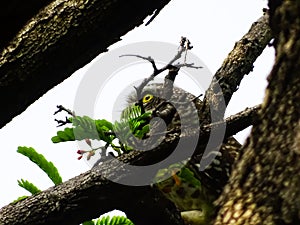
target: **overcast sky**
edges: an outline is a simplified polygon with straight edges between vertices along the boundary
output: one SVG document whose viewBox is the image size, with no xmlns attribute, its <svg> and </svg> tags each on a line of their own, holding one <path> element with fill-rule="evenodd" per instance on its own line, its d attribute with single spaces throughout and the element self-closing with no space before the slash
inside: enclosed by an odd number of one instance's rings
<svg viewBox="0 0 300 225">
<path fill-rule="evenodd" d="M 42 190 L 52 186 L 51 181 L 40 169 L 23 156 L 16 152 L 18 146 L 28 146 L 33 147 L 56 165 L 64 181 L 90 169 L 84 160 L 77 160 L 78 155 L 76 153 L 78 147 L 76 143 L 65 143 L 55 144 L 51 143 L 51 137 L 55 135 L 57 130 L 53 113 L 60 104 L 72 109 L 78 86 L 88 70 L 88 68 L 101 61 L 101 54 L 88 65 L 74 73 L 71 77 L 51 90 L 33 104 L 24 112 L 0 130 L 0 138 L 2 145 L 2 155 L 0 159 L 1 171 L 0 176 L 1 182 L 0 207 L 6 205 L 18 197 L 29 194 L 17 185 L 17 179 L 27 179 L 35 184 Z M 177 45 L 182 35 L 188 37 L 194 47 L 192 52 L 202 60 L 213 74 L 219 67 L 236 42 L 248 31 L 252 23 L 262 15 L 262 9 L 267 6 L 267 0 L 229 0 L 225 1 L 217 0 L 202 1 L 198 0 L 172 0 L 161 12 L 149 26 L 142 25 L 125 35 L 123 39 L 109 48 L 114 49 L 133 43 L 144 41 L 156 41 L 165 42 Z M 230 115 L 240 111 L 247 107 L 261 103 L 266 85 L 266 78 L 274 61 L 274 50 L 268 47 L 254 65 L 254 71 L 245 77 L 239 89 L 234 95 L 225 114 Z M 110 100 L 108 95 L 104 98 L 100 96 L 98 112 L 102 110 L 111 113 L 110 103 L 116 100 Z M 249 130 L 245 132 L 241 132 L 236 136 L 239 141 L 244 142 Z M 114 86 L 122 87 L 126 85 L 116 79 L 112 81 Z M 118 88 L 110 90 L 118 94 Z M 146 69 L 143 76 L 150 75 Z M 63 118 L 64 114 L 58 117 Z"/>
</svg>

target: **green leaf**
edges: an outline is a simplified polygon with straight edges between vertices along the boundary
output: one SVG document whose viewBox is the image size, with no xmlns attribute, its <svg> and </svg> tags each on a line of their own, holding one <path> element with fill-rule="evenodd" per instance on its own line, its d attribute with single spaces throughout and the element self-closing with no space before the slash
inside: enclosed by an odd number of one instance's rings
<svg viewBox="0 0 300 225">
<path fill-rule="evenodd" d="M 17 199 L 12 202 L 12 204 L 13 204 L 20 201 L 25 199 L 29 197 L 30 196 L 21 196 L 17 198 Z"/>
<path fill-rule="evenodd" d="M 106 127 L 108 131 L 109 130 L 112 130 L 113 128 L 113 124 L 110 122 L 104 119 L 100 119 L 102 120 L 95 120 L 95 123 L 97 127 Z"/>
<path fill-rule="evenodd" d="M 59 143 L 63 141 L 57 136 L 53 136 L 51 139 L 52 142 L 55 143 Z"/>
<path fill-rule="evenodd" d="M 86 221 L 81 224 L 83 225 L 94 225 L 95 224 L 94 221 L 90 220 L 88 221 Z"/>
<path fill-rule="evenodd" d="M 148 112 L 143 114 L 141 112 L 141 107 L 133 105 L 128 107 L 122 111 L 121 118 L 119 122 L 117 121 L 112 123 L 104 119 L 95 120 L 87 116 L 77 116 L 68 118 L 72 123 L 73 128 L 66 128 L 62 131 L 58 131 L 56 136 L 52 137 L 52 142 L 57 143 L 66 141 L 83 140 L 83 139 L 100 140 L 104 141 L 106 146 L 111 147 L 118 153 L 122 150 L 128 151 L 132 149 L 129 145 L 130 141 L 129 138 L 133 135 L 141 140 L 149 130 L 149 120 L 152 113 Z M 121 146 L 118 147 L 113 144 L 113 143 L 117 138 Z"/>
<path fill-rule="evenodd" d="M 113 125 L 113 124 L 108 121 L 103 119 L 101 120 L 94 120 L 91 118 L 87 116 L 75 116 L 77 117 L 73 117 L 69 118 L 72 123 L 73 127 L 74 128 L 66 128 L 62 131 L 58 131 L 56 136 L 52 137 L 51 139 L 53 143 L 57 143 L 61 142 L 78 140 L 82 140 L 86 138 L 91 139 L 102 140 L 108 143 L 112 143 L 110 142 L 115 138 L 111 134 L 107 134 L 107 132 L 112 131 Z"/>
<path fill-rule="evenodd" d="M 110 216 L 104 216 L 94 221 L 94 224 L 99 225 L 134 225 L 131 220 L 130 220 L 124 216 L 113 216 L 111 219 Z"/>
<path fill-rule="evenodd" d="M 196 187 L 201 187 L 201 182 L 195 177 L 193 172 L 189 169 L 187 167 L 183 167 L 180 171 L 181 172 L 177 175 L 180 177 L 184 179 Z"/>
<path fill-rule="evenodd" d="M 17 152 L 27 157 L 44 171 L 52 181 L 55 185 L 62 183 L 62 179 L 57 169 L 53 164 L 52 162 L 46 160 L 44 156 L 43 155 L 36 152 L 35 149 L 34 149 L 30 147 L 23 147 L 19 146 Z"/>
<path fill-rule="evenodd" d="M 33 195 L 37 193 L 41 192 L 41 190 L 37 188 L 34 184 L 26 180 L 20 179 L 22 180 L 17 180 L 19 186 L 23 188 L 29 192 Z"/>
<path fill-rule="evenodd" d="M 73 128 L 68 128 L 68 127 L 63 130 L 64 131 L 59 131 L 57 132 L 57 136 L 52 137 L 51 139 L 53 143 L 56 143 L 68 141 L 74 141 L 75 139 L 74 135 L 74 131 Z"/>
</svg>

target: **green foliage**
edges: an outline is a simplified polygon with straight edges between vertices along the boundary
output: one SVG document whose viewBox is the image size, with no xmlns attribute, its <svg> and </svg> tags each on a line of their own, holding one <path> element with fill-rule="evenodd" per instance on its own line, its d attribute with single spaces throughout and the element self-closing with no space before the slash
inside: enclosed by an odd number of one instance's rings
<svg viewBox="0 0 300 225">
<path fill-rule="evenodd" d="M 42 191 L 35 186 L 35 185 L 28 181 L 23 179 L 17 181 L 19 186 L 23 188 L 28 191 L 33 195 Z"/>
<path fill-rule="evenodd" d="M 180 177 L 184 180 L 185 180 L 192 184 L 196 187 L 201 187 L 201 184 L 199 180 L 194 176 L 194 172 L 192 172 L 189 168 L 185 167 L 183 167 L 180 171 L 178 175 Z"/>
<path fill-rule="evenodd" d="M 81 224 L 83 225 L 94 225 L 95 224 L 94 221 L 90 220 L 91 221 L 86 221 Z"/>
<path fill-rule="evenodd" d="M 19 197 L 11 203 L 15 203 L 22 200 L 27 198 L 28 197 L 30 196 L 21 196 Z"/>
<path fill-rule="evenodd" d="M 30 147 L 23 147 L 19 146 L 17 152 L 27 157 L 44 171 L 52 181 L 55 185 L 62 183 L 62 179 L 57 169 L 53 164 L 52 162 L 47 161 L 43 155 L 36 152 L 35 149 L 34 149 Z"/>
<path fill-rule="evenodd" d="M 52 137 L 51 139 L 53 143 L 57 143 L 65 141 L 73 141 L 75 140 L 73 128 L 68 128 L 68 127 L 63 130 L 65 131 L 59 131 L 57 132 L 57 136 Z"/>
<path fill-rule="evenodd" d="M 114 216 L 110 218 L 110 216 L 105 216 L 98 219 L 84 222 L 82 225 L 135 225 L 129 219 L 123 216 Z"/>
<path fill-rule="evenodd" d="M 126 141 L 133 135 L 140 139 L 144 137 L 149 131 L 149 120 L 151 113 L 147 112 L 142 114 L 140 106 L 130 106 L 125 109 L 122 113 L 120 122 L 116 121 L 114 124 L 104 119 L 99 120 L 95 120 L 87 116 L 75 116 L 67 119 L 72 122 L 72 128 L 68 127 L 63 130 L 58 131 L 56 136 L 51 139 L 53 143 L 57 143 L 69 141 L 82 140 L 87 139 L 100 140 L 105 142 L 107 147 L 108 145 L 120 154 L 120 149 L 124 151 L 132 149 Z M 120 145 L 118 146 L 113 143 L 117 139 Z"/>
<path fill-rule="evenodd" d="M 83 140 L 87 138 L 89 139 L 93 139 L 102 140 L 106 142 L 111 143 L 112 139 L 112 135 L 107 134 L 113 130 L 113 125 L 109 121 L 102 119 L 104 120 L 95 120 L 87 116 L 76 116 L 74 117 L 68 118 L 72 123 L 73 124 L 73 128 L 66 128 L 62 131 L 58 131 L 56 136 L 52 137 L 52 142 L 55 143 L 63 142 L 68 141 Z"/>
</svg>

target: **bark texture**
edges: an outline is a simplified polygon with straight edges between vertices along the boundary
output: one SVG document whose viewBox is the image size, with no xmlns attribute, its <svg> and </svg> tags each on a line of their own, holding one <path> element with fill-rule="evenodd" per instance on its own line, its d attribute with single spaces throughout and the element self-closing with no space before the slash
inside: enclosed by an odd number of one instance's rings
<svg viewBox="0 0 300 225">
<path fill-rule="evenodd" d="M 39 12 L 31 19 L 26 24 L 18 34 L 0 54 L 0 99 L 3 105 L 0 116 L 0 127 L 2 127 L 14 117 L 22 112 L 31 104 L 45 93 L 68 77 L 74 72 L 89 62 L 99 54 L 106 51 L 110 45 L 120 40 L 120 37 L 142 23 L 146 16 L 150 15 L 156 10 L 161 10 L 170 0 L 139 1 L 135 0 L 121 1 L 123 0 L 92 0 L 88 1 L 80 0 L 55 0 L 45 7 L 38 11 L 37 7 L 33 9 L 32 14 L 37 11 Z M 46 1 L 41 1 L 39 6 L 46 4 Z M 23 19 L 24 24 L 28 15 L 25 15 Z M 13 7 L 7 3 L 7 8 Z"/>
<path fill-rule="evenodd" d="M 206 109 L 205 111 L 214 113 L 219 116 L 219 120 L 223 118 L 226 108 L 234 92 L 238 90 L 240 83 L 245 75 L 251 73 L 254 63 L 258 57 L 262 52 L 270 41 L 272 37 L 271 31 L 269 25 L 269 16 L 266 12 L 260 19 L 253 23 L 248 33 L 243 36 L 235 45 L 233 50 L 229 53 L 227 57 L 223 62 L 222 66 L 219 68 L 214 76 L 210 85 L 205 95 L 204 101 Z"/>
<path fill-rule="evenodd" d="M 51 2 L 51 0 L 38 0 L 40 1 L 32 0 L 23 1 L 21 0 L 1 0 L 0 15 L 0 28 L 1 26 L 0 35 L 1 39 L 0 40 L 0 52 L 18 32 L 26 23 L 30 18 L 37 14 L 39 10 Z"/>
<path fill-rule="evenodd" d="M 19 224 L 28 225 L 46 225 L 61 224 L 68 225 L 79 224 L 87 220 L 98 217 L 102 214 L 115 209 L 125 210 L 128 217 L 136 224 L 144 224 L 149 225 L 157 224 L 182 225 L 180 215 L 176 212 L 172 203 L 167 201 L 157 201 L 161 199 L 160 194 L 148 187 L 127 186 L 112 182 L 103 177 L 97 168 L 80 175 L 60 185 L 50 188 L 43 192 L 13 204 L 11 204 L 1 209 L 0 225 L 8 224 L 13 225 Z M 125 169 L 120 164 L 118 160 L 106 162 L 100 169 L 114 170 L 114 175 L 124 178 Z"/>
<path fill-rule="evenodd" d="M 242 150 L 241 158 L 235 167 L 229 183 L 219 201 L 221 207 L 215 225 L 234 224 L 266 224 L 270 225 L 274 224 L 300 224 L 300 189 L 300 178 L 299 174 L 300 168 L 300 92 L 300 1 L 281 1 L 269 0 L 270 13 L 270 23 L 275 39 L 276 58 L 274 66 L 268 78 L 269 82 L 264 100 L 256 122 L 252 130 L 251 135 L 246 144 Z"/>
</svg>

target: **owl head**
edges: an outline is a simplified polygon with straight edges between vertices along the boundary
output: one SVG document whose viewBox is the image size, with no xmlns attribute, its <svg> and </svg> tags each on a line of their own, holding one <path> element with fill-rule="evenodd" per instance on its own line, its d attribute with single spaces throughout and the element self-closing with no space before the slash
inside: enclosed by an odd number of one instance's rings
<svg viewBox="0 0 300 225">
<path fill-rule="evenodd" d="M 161 83 L 152 83 L 145 86 L 141 94 L 141 99 L 137 99 L 137 95 L 136 92 L 132 92 L 128 97 L 127 102 L 128 105 L 138 104 L 141 101 L 145 112 L 151 112 L 153 117 L 159 117 L 164 120 L 169 128 L 180 125 L 181 118 L 188 118 L 195 121 L 192 122 L 198 124 L 198 118 L 194 116 L 191 117 L 192 112 L 198 111 L 198 107 L 201 102 L 197 97 L 190 93 L 180 88 L 175 86 L 173 88 L 170 96 L 168 92 L 166 95 L 165 85 Z"/>
</svg>

